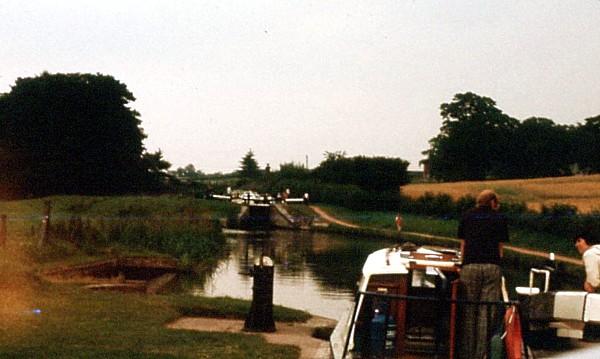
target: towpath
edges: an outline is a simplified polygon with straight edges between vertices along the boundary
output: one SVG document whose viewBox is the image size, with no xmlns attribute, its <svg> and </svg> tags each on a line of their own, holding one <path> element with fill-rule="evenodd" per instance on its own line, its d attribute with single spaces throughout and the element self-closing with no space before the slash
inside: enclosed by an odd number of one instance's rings
<svg viewBox="0 0 600 359">
<path fill-rule="evenodd" d="M 319 207 L 311 204 L 310 208 L 325 221 L 350 228 L 361 228 L 358 225 L 336 218 Z M 504 246 L 505 250 L 527 255 L 543 258 L 549 258 L 549 253 L 547 252 L 509 245 Z M 402 232 L 407 235 L 412 236 L 429 239 L 435 239 L 458 243 L 460 241 L 456 238 L 439 236 L 415 232 Z M 580 259 L 561 255 L 555 255 L 555 260 L 561 262 L 582 266 L 583 264 Z M 393 233 L 393 231 L 385 231 L 388 232 Z"/>
<path fill-rule="evenodd" d="M 267 342 L 275 344 L 295 345 L 301 349 L 300 359 L 324 359 L 329 358 L 329 342 L 312 337 L 312 331 L 317 327 L 333 327 L 336 321 L 330 319 L 314 316 L 305 323 L 276 323 L 276 332 L 270 333 L 248 333 L 262 335 Z M 167 328 L 216 332 L 222 332 L 243 333 L 244 321 L 242 320 L 217 318 L 193 317 L 183 317 L 167 325 Z"/>
<path fill-rule="evenodd" d="M 310 208 L 319 216 L 324 220 L 330 223 L 333 223 L 342 226 L 352 228 L 360 228 L 360 226 L 351 223 L 346 221 L 341 220 L 332 216 L 325 211 L 320 208 L 321 207 L 311 205 Z"/>
</svg>

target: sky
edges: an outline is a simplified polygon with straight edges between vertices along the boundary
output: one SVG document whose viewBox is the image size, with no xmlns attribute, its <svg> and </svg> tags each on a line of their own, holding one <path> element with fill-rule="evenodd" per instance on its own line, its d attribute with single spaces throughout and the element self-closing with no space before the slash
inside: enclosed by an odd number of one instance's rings
<svg viewBox="0 0 600 359">
<path fill-rule="evenodd" d="M 129 105 L 140 113 L 147 151 L 161 150 L 173 169 L 191 164 L 205 173 L 237 171 L 243 156 L 251 149 L 261 169 L 268 164 L 276 171 L 282 163 L 306 164 L 313 169 L 324 159 L 324 152 L 344 151 L 347 155 L 398 157 L 410 162 L 409 169 L 419 169 L 418 163 L 443 124 L 438 108 L 458 93 L 471 92 L 494 99 L 503 112 L 520 120 L 534 116 L 549 118 L 559 124 L 575 124 L 600 114 L 600 0 L 491 0 L 295 1 L 193 1 L 1 0 L 0 5 L 0 93 L 9 92 L 16 79 L 50 73 L 103 73 L 124 83 L 137 99 Z"/>
</svg>

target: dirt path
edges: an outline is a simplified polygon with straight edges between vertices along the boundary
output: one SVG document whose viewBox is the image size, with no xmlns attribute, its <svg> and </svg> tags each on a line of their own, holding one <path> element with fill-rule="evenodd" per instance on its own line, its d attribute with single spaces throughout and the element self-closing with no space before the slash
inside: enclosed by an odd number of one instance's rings
<svg viewBox="0 0 600 359">
<path fill-rule="evenodd" d="M 327 222 L 333 223 L 351 228 L 360 228 L 360 226 L 335 218 L 317 206 L 310 206 L 310 208 Z M 508 251 L 512 251 L 517 253 L 529 255 L 542 258 L 549 258 L 549 253 L 546 252 L 508 245 L 503 248 Z M 424 238 L 445 240 L 458 243 L 460 241 L 456 238 L 446 237 L 414 232 L 402 232 L 408 235 Z M 563 262 L 576 265 L 583 266 L 581 259 L 560 255 L 555 255 L 555 260 L 559 262 Z"/>
<path fill-rule="evenodd" d="M 300 359 L 317 359 L 329 357 L 329 345 L 327 341 L 317 339 L 312 337 L 312 331 L 315 327 L 326 326 L 334 326 L 336 322 L 330 319 L 318 317 L 314 317 L 305 323 L 276 323 L 276 332 L 272 333 L 260 333 L 269 343 L 278 344 L 294 345 L 301 349 Z M 241 320 L 214 318 L 194 317 L 183 317 L 167 325 L 168 328 L 216 332 L 247 333 L 242 331 L 245 322 Z M 255 333 L 248 333 L 250 335 Z"/>
<path fill-rule="evenodd" d="M 360 228 L 360 226 L 338 219 L 330 215 L 319 207 L 310 205 L 310 208 L 325 221 L 343 226 L 351 228 Z"/>
</svg>

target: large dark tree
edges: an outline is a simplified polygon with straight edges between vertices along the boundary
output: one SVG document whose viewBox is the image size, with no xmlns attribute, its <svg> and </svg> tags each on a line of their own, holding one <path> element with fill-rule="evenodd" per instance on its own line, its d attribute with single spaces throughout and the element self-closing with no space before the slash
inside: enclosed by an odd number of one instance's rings
<svg viewBox="0 0 600 359">
<path fill-rule="evenodd" d="M 54 74 L 44 73 L 36 77 L 18 79 L 9 92 L 0 96 L 0 181 L 5 191 L 13 195 L 37 196 L 52 194 L 88 194 L 121 193 L 139 190 L 148 183 L 148 170 L 142 161 L 144 132 L 140 127 L 139 113 L 129 107 L 130 102 L 136 100 L 126 86 L 110 76 L 95 74 Z"/>
<path fill-rule="evenodd" d="M 342 153 L 330 153 L 328 152 L 325 159 L 314 171 L 316 178 L 321 181 L 326 183 L 349 184 L 356 185 L 365 190 L 372 190 L 376 191 L 389 190 L 397 190 L 398 187 L 409 182 L 407 168 L 409 164 L 408 162 L 399 158 L 373 157 L 360 156 L 349 158 Z"/>
<path fill-rule="evenodd" d="M 505 177 L 526 178 L 559 176 L 569 172 L 569 166 L 571 163 L 571 138 L 568 127 L 556 125 L 551 119 L 533 117 L 523 121 L 516 129 L 511 150 L 512 166 L 505 172 Z"/>
<path fill-rule="evenodd" d="M 600 115 L 585 119 L 583 124 L 578 125 L 573 131 L 574 135 L 573 151 L 574 155 L 573 162 L 577 164 L 580 170 L 593 172 L 594 173 L 600 173 Z"/>
<path fill-rule="evenodd" d="M 441 105 L 441 115 L 444 119 L 439 135 L 429 141 L 431 146 L 427 152 L 430 162 L 432 176 L 445 180 L 479 180 L 492 177 L 502 177 L 510 165 L 511 140 L 518 121 L 506 115 L 496 107 L 495 100 L 468 92 L 455 95 L 451 103 L 445 103 Z"/>
</svg>

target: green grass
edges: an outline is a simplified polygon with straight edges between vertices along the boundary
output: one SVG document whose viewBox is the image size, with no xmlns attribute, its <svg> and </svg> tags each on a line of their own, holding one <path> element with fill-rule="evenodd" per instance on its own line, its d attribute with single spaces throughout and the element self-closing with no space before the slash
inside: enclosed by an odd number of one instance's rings
<svg viewBox="0 0 600 359">
<path fill-rule="evenodd" d="M 550 252 L 578 258 L 579 256 L 572 244 L 571 238 L 563 238 L 547 234 L 511 229 L 509 233 L 510 237 L 510 244 L 516 246 Z M 355 211 L 340 207 L 325 205 L 319 205 L 326 211 L 339 218 L 361 226 L 372 228 L 372 229 L 394 231 L 395 229 L 394 219 L 396 214 L 395 212 L 369 212 Z M 407 214 L 403 214 L 404 224 L 403 231 L 429 234 L 453 238 L 456 238 L 458 224 L 457 220 L 447 219 L 449 220 Z"/>
<path fill-rule="evenodd" d="M 93 221 L 133 222 L 150 220 L 163 221 L 163 229 L 171 220 L 175 227 L 188 226 L 198 217 L 198 227 L 214 218 L 222 218 L 239 209 L 226 202 L 207 201 L 171 196 L 156 197 L 55 197 L 32 200 L 0 202 L 0 213 L 8 216 L 8 242 L 0 251 L 0 357 L 15 358 L 241 358 L 297 358 L 300 351 L 297 347 L 268 344 L 261 336 L 236 333 L 213 333 L 166 329 L 165 324 L 181 316 L 182 312 L 211 307 L 214 315 L 238 316 L 250 305 L 237 300 L 209 299 L 178 295 L 147 295 L 93 291 L 72 285 L 46 283 L 36 275 L 42 268 L 125 254 L 139 254 L 164 255 L 166 246 L 145 246 L 133 240 L 144 235 L 145 228 L 137 227 L 123 229 L 130 232 L 118 239 L 89 244 L 69 242 L 57 234 L 44 247 L 38 247 L 39 231 L 45 200 L 52 201 L 51 223 L 67 222 L 74 214 Z M 172 228 L 162 237 L 146 236 L 145 241 L 161 243 L 156 237 L 166 241 L 185 251 L 194 239 L 178 241 L 168 237 L 180 229 Z M 285 320 L 301 320 L 307 313 L 276 307 L 275 318 Z M 215 252 L 205 252 L 199 262 L 214 260 L 219 254 Z"/>
<path fill-rule="evenodd" d="M 0 214 L 6 214 L 8 218 L 8 232 L 10 237 L 19 238 L 24 248 L 31 248 L 30 254 L 40 263 L 64 260 L 73 262 L 75 257 L 80 257 L 84 260 L 104 255 L 108 252 L 123 255 L 141 255 L 166 254 L 179 258 L 186 265 L 192 265 L 200 260 L 216 258 L 224 240 L 215 227 L 219 219 L 225 218 L 239 211 L 239 207 L 227 202 L 202 200 L 187 197 L 173 196 L 135 196 L 113 197 L 54 196 L 41 199 L 0 202 Z M 45 202 L 50 202 L 52 207 L 50 219 L 51 227 L 50 241 L 43 252 L 36 251 L 36 246 L 41 236 L 42 218 L 44 212 Z"/>
<path fill-rule="evenodd" d="M 50 285 L 41 283 L 30 289 L 36 296 L 28 299 L 29 308 L 3 315 L 4 322 L 0 330 L 0 357 L 33 358 L 113 358 L 249 358 L 296 358 L 299 349 L 287 346 L 268 345 L 260 336 L 242 334 L 208 333 L 168 329 L 163 326 L 180 315 L 175 298 L 168 296 L 148 296 L 144 295 L 89 291 L 78 287 Z M 40 308 L 41 314 L 31 314 L 31 308 Z"/>
<path fill-rule="evenodd" d="M 177 296 L 173 299 L 178 312 L 182 315 L 187 316 L 194 316 L 241 319 L 245 319 L 250 309 L 250 301 L 226 297 L 211 298 L 207 297 L 194 297 L 186 295 L 184 296 Z M 307 312 L 288 308 L 277 305 L 273 305 L 273 316 L 275 321 L 288 322 L 305 322 L 312 316 Z"/>
</svg>

